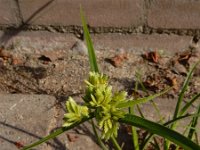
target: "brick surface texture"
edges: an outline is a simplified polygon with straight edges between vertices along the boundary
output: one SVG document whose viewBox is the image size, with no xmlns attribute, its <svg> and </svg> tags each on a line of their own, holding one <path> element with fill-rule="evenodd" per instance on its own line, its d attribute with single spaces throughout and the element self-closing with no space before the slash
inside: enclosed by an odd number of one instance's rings
<svg viewBox="0 0 200 150">
<path fill-rule="evenodd" d="M 157 29 L 200 29 L 200 1 L 196 0 L 129 0 L 86 0 L 88 1 L 80 0 L 32 0 L 0 0 L 0 26 L 15 26 L 20 24 L 22 20 L 26 24 L 37 26 L 39 25 L 46 26 L 52 25 L 53 26 L 70 26 L 72 25 L 77 26 L 81 26 L 80 11 L 80 4 L 83 8 L 88 21 L 88 24 L 93 27 L 131 27 L 148 26 Z"/>
<path fill-rule="evenodd" d="M 22 14 L 24 21 L 29 24 L 44 25 L 81 25 L 80 16 L 80 3 L 84 10 L 87 17 L 88 21 L 91 26 L 117 27 L 124 27 L 137 26 L 143 23 L 143 0 L 124 0 L 126 1 L 118 0 L 86 0 L 88 1 L 80 0 L 75 0 L 77 1 L 69 0 L 19 0 Z"/>
<path fill-rule="evenodd" d="M 150 6 L 148 12 L 148 20 L 147 18 L 148 25 L 154 28 L 163 28 L 182 29 L 199 29 L 200 27 L 200 1 L 194 0 L 156 0 L 152 2 L 151 1 Z"/>
<path fill-rule="evenodd" d="M 44 95 L 34 95 L 12 94 L 0 94 L 1 99 L 0 104 L 0 145 L 1 145 L 0 149 L 3 150 L 18 150 L 17 145 L 21 143 L 22 144 L 26 145 L 38 140 L 39 138 L 43 137 L 49 133 L 48 129 L 49 130 L 51 125 L 51 121 L 53 117 L 55 112 L 54 110 L 55 98 L 50 96 Z M 36 149 L 45 150 L 49 150 L 45 144 L 41 145 Z"/>
<path fill-rule="evenodd" d="M 18 20 L 17 22 L 18 18 L 16 16 L 16 9 L 17 11 L 15 4 L 13 0 L 0 0 L 0 25 L 4 25 L 13 24 L 11 25 L 15 24 L 14 25 L 18 23 Z"/>
</svg>

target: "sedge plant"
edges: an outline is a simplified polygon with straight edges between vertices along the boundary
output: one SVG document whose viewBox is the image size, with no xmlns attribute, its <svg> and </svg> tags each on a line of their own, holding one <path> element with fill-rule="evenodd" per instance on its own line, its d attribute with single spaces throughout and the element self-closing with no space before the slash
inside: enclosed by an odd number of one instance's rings
<svg viewBox="0 0 200 150">
<path fill-rule="evenodd" d="M 87 121 L 93 120 L 92 121 L 93 129 L 98 142 L 102 149 L 108 149 L 102 141 L 112 140 L 113 144 L 117 150 L 122 150 L 121 146 L 117 142 L 118 130 L 121 123 L 133 126 L 138 128 L 142 128 L 148 131 L 153 134 L 156 134 L 165 138 L 174 143 L 187 150 L 200 150 L 200 146 L 198 145 L 188 138 L 173 130 L 161 124 L 147 120 L 134 114 L 134 112 L 130 113 L 126 113 L 125 109 L 136 106 L 136 105 L 150 101 L 163 94 L 170 90 L 171 88 L 165 90 L 159 93 L 142 98 L 136 99 L 127 99 L 127 92 L 123 91 L 113 93 L 112 87 L 109 83 L 109 77 L 100 72 L 98 66 L 94 49 L 85 18 L 81 8 L 81 17 L 85 39 L 87 44 L 90 67 L 89 77 L 85 81 L 86 87 L 85 94 L 83 97 L 83 104 L 81 105 L 77 104 L 75 100 L 71 97 L 68 98 L 66 105 L 67 112 L 64 116 L 64 121 L 63 126 L 58 129 L 49 135 L 34 143 L 30 145 L 23 147 L 22 150 L 26 150 L 30 149 L 51 139 Z M 101 135 L 97 134 L 96 130 L 97 126 L 101 131 Z M 178 115 L 173 119 L 179 119 Z M 135 129 L 133 128 L 134 134 L 136 134 Z M 97 124 L 93 121 L 94 118 Z M 136 138 L 136 135 L 132 136 Z M 137 142 L 134 143 L 137 144 Z"/>
<path fill-rule="evenodd" d="M 183 103 L 184 93 L 185 93 L 187 88 L 188 88 L 189 82 L 191 80 L 193 71 L 200 62 L 199 61 L 191 67 L 190 71 L 189 71 L 179 95 L 176 108 L 174 112 L 175 115 L 178 111 L 179 113 L 180 114 L 175 117 L 174 115 L 172 119 L 173 120 L 168 120 L 168 121 L 164 123 L 163 121 L 163 117 L 160 115 L 159 110 L 153 101 L 151 101 L 157 113 L 160 117 L 161 124 L 174 130 L 180 121 L 187 118 L 191 118 L 191 120 L 189 124 L 184 126 L 186 127 L 185 131 L 182 134 L 186 136 L 191 140 L 195 140 L 198 145 L 197 125 L 198 119 L 200 115 L 200 104 L 198 107 L 197 105 L 196 113 L 190 114 L 189 114 L 187 110 L 196 102 L 199 100 L 200 94 L 200 93 L 195 94 L 191 99 L 187 100 L 187 103 L 183 104 L 180 103 Z M 154 138 L 155 134 L 151 133 L 148 134 L 139 146 L 139 141 L 136 135 L 134 138 L 135 132 L 134 127 L 132 127 L 133 142 L 134 148 L 135 150 L 139 150 L 137 149 L 143 150 L 147 149 L 147 147 L 150 143 L 154 148 L 155 149 L 162 149 Z M 147 93 L 147 91 L 145 87 L 142 82 L 141 77 L 141 73 L 140 75 L 137 71 L 136 74 L 136 82 L 134 90 L 135 91 L 137 92 L 139 83 L 142 88 L 142 92 L 143 91 Z M 164 146 L 165 150 L 168 150 L 170 146 L 171 143 L 166 138 Z M 144 116 L 139 106 L 140 105 L 137 105 L 138 111 L 140 115 L 140 116 L 144 118 Z M 176 150 L 179 150 L 180 146 L 176 146 Z M 154 143 L 151 142 L 152 138 L 154 142 Z M 187 133 L 188 135 L 185 134 Z"/>
</svg>

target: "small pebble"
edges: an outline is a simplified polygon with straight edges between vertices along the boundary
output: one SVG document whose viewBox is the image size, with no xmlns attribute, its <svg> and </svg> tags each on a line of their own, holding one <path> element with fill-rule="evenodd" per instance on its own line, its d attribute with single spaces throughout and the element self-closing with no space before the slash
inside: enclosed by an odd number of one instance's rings
<svg viewBox="0 0 200 150">
<path fill-rule="evenodd" d="M 87 47 L 86 46 L 84 42 L 79 40 L 80 41 L 78 41 L 73 45 L 71 49 L 72 49 L 73 52 L 83 55 L 87 55 L 88 53 Z"/>
</svg>

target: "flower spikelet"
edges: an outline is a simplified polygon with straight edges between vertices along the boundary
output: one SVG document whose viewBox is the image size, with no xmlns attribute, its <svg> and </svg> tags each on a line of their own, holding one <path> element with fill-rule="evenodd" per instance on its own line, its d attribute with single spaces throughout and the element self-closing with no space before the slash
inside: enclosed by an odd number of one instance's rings
<svg viewBox="0 0 200 150">
<path fill-rule="evenodd" d="M 85 106 L 81 106 L 76 103 L 70 96 L 68 100 L 66 103 L 66 108 L 68 112 L 68 114 L 67 112 L 64 116 L 64 118 L 65 124 L 64 122 L 63 127 L 67 127 L 73 124 L 81 121 L 84 117 L 88 117 L 89 113 L 88 108 Z"/>
</svg>

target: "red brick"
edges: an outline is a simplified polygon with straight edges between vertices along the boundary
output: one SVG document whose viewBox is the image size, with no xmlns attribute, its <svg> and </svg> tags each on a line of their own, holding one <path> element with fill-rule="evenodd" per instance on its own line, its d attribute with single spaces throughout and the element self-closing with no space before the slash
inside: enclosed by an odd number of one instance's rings
<svg viewBox="0 0 200 150">
<path fill-rule="evenodd" d="M 87 0 L 87 2 L 84 0 L 78 0 L 74 1 L 70 0 L 57 0 L 53 1 L 45 0 L 19 0 L 22 13 L 25 22 L 31 18 L 29 24 L 40 25 L 81 25 L 80 16 L 80 10 L 79 8 L 81 4 L 86 14 L 88 21 L 91 26 L 98 26 L 111 27 L 109 26 L 120 27 L 137 26 L 143 23 L 143 0 L 128 0 L 124 1 L 118 0 Z"/>
<path fill-rule="evenodd" d="M 15 4 L 13 0 L 0 0 L 0 25 L 4 25 L 9 24 L 9 25 L 18 24 L 18 18 L 16 16 L 16 9 L 17 11 Z"/>
<path fill-rule="evenodd" d="M 151 3 L 149 7 L 147 18 L 148 25 L 154 28 L 163 28 L 182 29 L 193 29 L 200 28 L 200 1 L 198 1 L 192 0 L 194 1 L 188 0 L 156 0 L 152 2 Z"/>
</svg>

